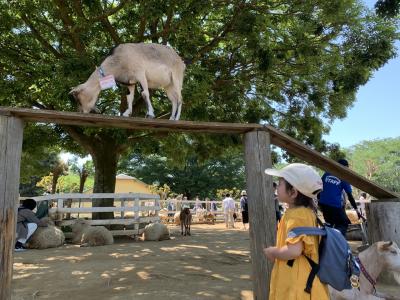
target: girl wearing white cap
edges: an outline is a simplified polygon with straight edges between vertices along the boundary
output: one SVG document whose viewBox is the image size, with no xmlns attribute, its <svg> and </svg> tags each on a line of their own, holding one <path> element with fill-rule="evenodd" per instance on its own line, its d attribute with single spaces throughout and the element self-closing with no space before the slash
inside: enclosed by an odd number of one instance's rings
<svg viewBox="0 0 400 300">
<path fill-rule="evenodd" d="M 311 268 L 304 254 L 317 263 L 319 260 L 318 253 L 319 237 L 303 235 L 289 239 L 288 234 L 290 230 L 296 227 L 313 227 L 317 226 L 316 216 L 313 210 L 314 204 L 313 200 L 322 189 L 322 182 L 320 177 L 316 171 L 311 167 L 303 164 L 295 163 L 287 166 L 280 170 L 270 169 L 265 170 L 266 174 L 279 177 L 279 183 L 277 189 L 278 198 L 280 202 L 287 203 L 289 207 L 286 211 L 278 225 L 277 238 L 276 246 L 271 246 L 264 249 L 264 253 L 268 259 L 275 262 L 271 276 L 269 300 L 275 300 L 287 299 L 308 300 L 316 299 L 321 300 L 329 299 L 328 286 L 320 282 L 317 275 L 314 280 L 310 294 L 304 291 Z M 293 264 L 288 264 L 288 260 L 294 260 Z"/>
</svg>

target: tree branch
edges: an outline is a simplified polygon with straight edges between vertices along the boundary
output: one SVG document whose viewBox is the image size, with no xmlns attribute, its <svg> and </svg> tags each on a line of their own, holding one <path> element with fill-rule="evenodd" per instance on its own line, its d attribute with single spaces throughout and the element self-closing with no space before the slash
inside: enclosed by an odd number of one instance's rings
<svg viewBox="0 0 400 300">
<path fill-rule="evenodd" d="M 92 155 L 94 155 L 94 150 L 95 144 L 93 139 L 79 131 L 77 127 L 66 125 L 61 125 L 61 129 L 62 128 L 79 144 L 83 147 Z"/>
<path fill-rule="evenodd" d="M 42 45 L 44 48 L 51 52 L 54 56 L 58 58 L 62 58 L 64 56 L 60 53 L 44 38 L 43 37 L 35 27 L 28 17 L 23 13 L 21 14 L 21 18 L 25 23 L 25 24 L 29 27 L 36 38 Z"/>
<path fill-rule="evenodd" d="M 79 32 L 78 28 L 74 23 L 69 14 L 67 5 L 66 1 L 60 0 L 53 0 L 57 6 L 59 10 L 60 16 L 66 30 L 69 34 L 71 38 L 73 46 L 79 53 L 86 53 L 86 51 L 85 47 L 82 43 L 78 34 L 77 33 Z"/>
<path fill-rule="evenodd" d="M 120 44 L 122 43 L 121 39 L 118 34 L 116 30 L 111 24 L 108 19 L 108 17 L 107 17 L 103 19 L 102 18 L 101 22 L 104 27 L 110 35 L 113 40 L 116 44 Z"/>
<path fill-rule="evenodd" d="M 164 26 L 163 30 L 161 34 L 162 38 L 162 44 L 166 45 L 168 41 L 168 36 L 170 31 L 172 19 L 174 13 L 172 7 L 171 9 L 167 16 L 167 19 Z"/>
<path fill-rule="evenodd" d="M 78 16 L 84 19 L 85 20 L 87 20 L 86 16 L 84 14 L 82 6 L 81 0 L 74 0 L 73 3 L 74 8 Z"/>
<path fill-rule="evenodd" d="M 190 61 L 194 62 L 200 59 L 203 54 L 208 52 L 214 48 L 232 29 L 235 21 L 236 20 L 238 11 L 240 11 L 240 8 L 236 8 L 234 13 L 231 19 L 228 23 L 226 23 L 221 32 L 215 37 L 206 45 L 201 48 L 197 53 L 197 55 Z"/>
<path fill-rule="evenodd" d="M 89 22 L 93 23 L 104 19 L 114 14 L 123 8 L 129 1 L 130 0 L 121 0 L 121 2 L 115 7 L 104 12 L 100 15 L 89 19 Z"/>
<path fill-rule="evenodd" d="M 142 42 L 144 39 L 144 35 L 146 24 L 146 19 L 143 15 L 142 18 L 141 18 L 139 26 L 137 35 L 136 42 Z"/>
</svg>

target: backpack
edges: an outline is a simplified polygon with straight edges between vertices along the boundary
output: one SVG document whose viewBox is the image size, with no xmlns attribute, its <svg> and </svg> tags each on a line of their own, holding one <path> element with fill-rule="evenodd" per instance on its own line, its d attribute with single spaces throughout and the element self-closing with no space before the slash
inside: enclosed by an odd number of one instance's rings
<svg viewBox="0 0 400 300">
<path fill-rule="evenodd" d="M 295 237 L 303 234 L 307 235 L 320 236 L 321 240 L 319 244 L 319 262 L 318 264 L 304 254 L 311 267 L 311 271 L 307 280 L 305 291 L 309 293 L 311 292 L 312 284 L 315 277 L 317 275 L 322 283 L 328 284 L 335 289 L 339 291 L 346 289 L 350 289 L 358 286 L 358 278 L 360 274 L 360 269 L 358 264 L 352 254 L 349 246 L 343 235 L 336 229 L 323 225 L 319 219 L 318 221 L 323 227 L 298 227 L 293 229 L 288 233 L 288 237 Z M 287 264 L 292 267 L 294 260 L 289 260 Z"/>
</svg>

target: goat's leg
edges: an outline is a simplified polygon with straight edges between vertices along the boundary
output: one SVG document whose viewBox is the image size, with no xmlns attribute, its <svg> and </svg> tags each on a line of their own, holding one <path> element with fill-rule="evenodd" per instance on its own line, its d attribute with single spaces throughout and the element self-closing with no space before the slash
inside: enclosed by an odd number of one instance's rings
<svg viewBox="0 0 400 300">
<path fill-rule="evenodd" d="M 179 120 L 180 118 L 182 106 L 182 103 L 181 96 L 179 100 L 178 101 L 177 108 L 176 117 L 175 115 L 175 120 Z"/>
<path fill-rule="evenodd" d="M 181 220 L 181 235 L 183 235 L 183 229 L 184 223 L 183 225 L 183 220 Z"/>
<path fill-rule="evenodd" d="M 175 87 L 176 93 L 178 98 L 177 99 L 177 111 L 175 116 L 175 120 L 179 120 L 180 118 L 182 106 L 183 101 L 182 100 L 181 88 Z"/>
<path fill-rule="evenodd" d="M 172 104 L 172 110 L 170 118 L 170 120 L 176 120 L 176 116 L 178 103 L 178 95 L 177 95 L 173 86 L 170 86 L 166 88 L 166 92 L 168 97 Z"/>
<path fill-rule="evenodd" d="M 142 89 L 143 90 L 141 94 L 144 99 L 146 102 L 148 111 L 146 116 L 150 118 L 154 118 L 154 111 L 151 103 L 147 80 L 144 74 L 138 78 L 138 80 L 141 85 Z"/>
<path fill-rule="evenodd" d="M 127 96 L 127 100 L 128 106 L 127 110 L 123 113 L 123 116 L 127 117 L 131 115 L 132 111 L 132 105 L 134 98 L 135 89 L 135 85 L 128 85 L 129 93 Z"/>
</svg>

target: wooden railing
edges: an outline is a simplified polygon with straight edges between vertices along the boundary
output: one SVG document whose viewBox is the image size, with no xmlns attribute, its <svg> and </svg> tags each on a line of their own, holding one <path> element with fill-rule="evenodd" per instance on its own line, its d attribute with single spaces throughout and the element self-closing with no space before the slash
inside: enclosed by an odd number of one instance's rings
<svg viewBox="0 0 400 300">
<path fill-rule="evenodd" d="M 164 213 L 170 214 L 174 214 L 180 211 L 182 206 L 186 204 L 190 206 L 190 210 L 193 217 L 192 222 L 194 223 L 201 222 L 201 215 L 204 211 L 213 213 L 217 222 L 224 221 L 223 210 L 222 205 L 222 201 L 215 201 L 207 200 L 203 201 L 193 200 L 186 200 L 171 199 L 167 200 L 160 200 L 160 206 Z M 235 200 L 235 211 L 238 217 L 238 220 L 241 220 L 240 207 L 240 202 Z M 164 210 L 168 207 L 168 203 L 172 203 L 175 208 L 172 210 Z M 212 204 L 216 204 L 216 209 L 212 209 Z"/>
<path fill-rule="evenodd" d="M 140 224 L 145 224 L 160 221 L 159 214 L 160 207 L 159 196 L 155 195 L 134 193 L 123 194 L 103 193 L 95 194 L 54 194 L 36 197 L 32 198 L 38 203 L 45 201 L 49 201 L 49 215 L 56 219 L 56 224 L 60 226 L 67 226 L 73 224 L 76 218 L 88 218 L 88 222 L 92 225 L 123 225 L 124 229 L 120 230 L 111 230 L 113 235 L 137 235 L 142 233 L 144 229 Z M 93 207 L 92 203 L 94 199 L 114 199 L 114 207 Z M 91 214 L 101 212 L 114 212 L 114 219 L 109 219 L 93 220 Z M 71 217 L 69 219 L 65 218 L 67 214 Z"/>
</svg>

